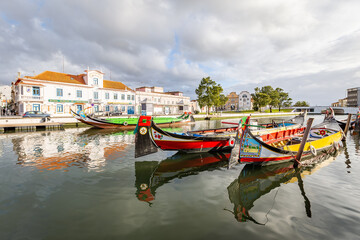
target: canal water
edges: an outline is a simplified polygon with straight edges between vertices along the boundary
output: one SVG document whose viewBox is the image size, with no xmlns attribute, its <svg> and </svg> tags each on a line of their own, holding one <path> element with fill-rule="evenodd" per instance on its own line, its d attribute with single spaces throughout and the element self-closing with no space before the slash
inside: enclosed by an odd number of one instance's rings
<svg viewBox="0 0 360 240">
<path fill-rule="evenodd" d="M 327 156 L 319 155 L 314 163 L 295 170 L 290 163 L 260 168 L 247 165 L 237 165 L 228 170 L 226 153 L 210 154 L 183 154 L 162 151 L 140 158 L 134 159 L 134 135 L 130 132 L 120 132 L 87 128 L 75 128 L 62 131 L 15 133 L 0 135 L 0 239 L 271 239 L 360 239 L 360 167 L 359 158 L 360 144 L 359 137 L 349 134 L 344 149 L 339 153 Z M 221 121 L 202 121 L 173 130 L 177 131 L 221 127 Z M 320 122 L 323 116 L 316 116 L 315 121 Z"/>
</svg>

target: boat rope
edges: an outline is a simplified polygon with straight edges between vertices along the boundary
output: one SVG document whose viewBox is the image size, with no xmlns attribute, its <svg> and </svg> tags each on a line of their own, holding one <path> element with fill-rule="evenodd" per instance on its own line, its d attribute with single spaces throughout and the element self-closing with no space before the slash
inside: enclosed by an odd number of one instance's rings
<svg viewBox="0 0 360 240">
<path fill-rule="evenodd" d="M 265 216 L 266 220 L 264 224 L 265 226 L 268 221 L 268 215 L 273 208 L 275 204 L 275 199 L 277 195 L 279 190 L 280 190 L 280 186 L 277 190 L 273 199 L 273 205 L 272 206 L 268 211 Z"/>
</svg>

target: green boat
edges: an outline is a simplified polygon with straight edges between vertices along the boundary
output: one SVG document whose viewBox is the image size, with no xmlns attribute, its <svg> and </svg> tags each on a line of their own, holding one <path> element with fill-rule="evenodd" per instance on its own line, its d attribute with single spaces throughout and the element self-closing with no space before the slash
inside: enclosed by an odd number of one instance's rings
<svg viewBox="0 0 360 240">
<path fill-rule="evenodd" d="M 113 128 L 130 129 L 134 129 L 138 122 L 139 117 L 119 118 L 97 118 L 86 115 L 83 111 L 78 114 L 71 110 L 73 117 L 82 122 L 95 127 L 100 128 Z M 178 117 L 154 117 L 154 122 L 159 125 L 166 126 L 183 124 L 194 120 L 193 116 L 189 113 L 185 113 Z"/>
</svg>

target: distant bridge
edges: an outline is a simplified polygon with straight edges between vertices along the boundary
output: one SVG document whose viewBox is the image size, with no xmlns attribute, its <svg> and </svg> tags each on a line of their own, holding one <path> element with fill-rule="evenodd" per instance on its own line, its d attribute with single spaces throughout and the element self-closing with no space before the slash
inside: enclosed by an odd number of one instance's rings
<svg viewBox="0 0 360 240">
<path fill-rule="evenodd" d="M 321 114 L 325 112 L 332 106 L 311 106 L 309 107 L 294 107 L 294 112 L 304 112 L 305 110 L 309 113 L 307 114 Z M 359 110 L 359 108 L 355 107 L 332 107 L 332 108 L 334 111 L 335 115 L 356 114 L 357 114 Z"/>
</svg>

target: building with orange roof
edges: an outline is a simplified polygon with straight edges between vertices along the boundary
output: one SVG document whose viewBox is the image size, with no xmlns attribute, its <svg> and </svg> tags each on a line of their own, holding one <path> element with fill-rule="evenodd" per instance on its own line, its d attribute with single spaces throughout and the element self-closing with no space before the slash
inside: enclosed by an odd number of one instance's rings
<svg viewBox="0 0 360 240">
<path fill-rule="evenodd" d="M 104 79 L 104 73 L 97 70 L 85 70 L 84 74 L 75 75 L 63 73 L 48 71 L 43 72 L 35 76 L 29 76 L 21 77 L 19 73 L 16 82 L 12 83 L 12 92 L 15 105 L 15 111 L 21 115 L 28 111 L 40 111 L 49 113 L 55 116 L 71 116 L 70 109 L 78 111 L 87 109 L 87 113 L 100 112 L 120 112 L 123 114 L 135 114 L 135 91 L 120 82 L 107 80 Z"/>
</svg>

